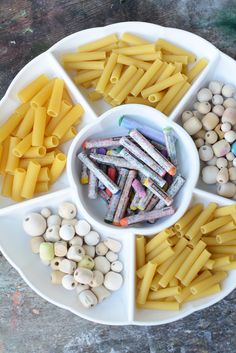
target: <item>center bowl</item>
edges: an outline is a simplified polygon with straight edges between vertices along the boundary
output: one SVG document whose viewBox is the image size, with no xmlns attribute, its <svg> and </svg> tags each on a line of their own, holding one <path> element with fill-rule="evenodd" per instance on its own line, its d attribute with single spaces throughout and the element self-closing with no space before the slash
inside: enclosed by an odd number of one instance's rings
<svg viewBox="0 0 236 353">
<path fill-rule="evenodd" d="M 83 150 L 83 144 L 85 140 L 96 138 L 126 135 L 128 134 L 128 130 L 118 125 L 118 120 L 122 115 L 127 115 L 145 126 L 145 125 L 161 131 L 164 127 L 170 126 L 174 129 L 177 139 L 177 156 L 179 164 L 179 171 L 186 181 L 174 200 L 174 205 L 176 212 L 171 216 L 162 218 L 154 224 L 143 223 L 142 225 L 136 225 L 128 228 L 138 233 L 147 234 L 156 233 L 173 224 L 185 213 L 190 203 L 193 191 L 199 176 L 199 159 L 196 147 L 193 141 L 183 128 L 168 119 L 165 115 L 153 108 L 148 106 L 132 104 L 128 104 L 117 107 L 111 109 L 100 116 L 96 123 L 90 124 L 81 130 L 74 140 L 70 148 L 68 156 L 67 171 L 70 183 L 77 194 L 80 208 L 82 208 L 90 221 L 95 221 L 98 225 L 102 224 L 113 229 L 115 226 L 105 223 L 104 219 L 107 207 L 101 199 L 92 200 L 88 198 L 88 186 L 80 184 L 81 163 L 76 155 Z M 121 231 L 125 232 L 127 228 L 117 228 Z"/>
</svg>

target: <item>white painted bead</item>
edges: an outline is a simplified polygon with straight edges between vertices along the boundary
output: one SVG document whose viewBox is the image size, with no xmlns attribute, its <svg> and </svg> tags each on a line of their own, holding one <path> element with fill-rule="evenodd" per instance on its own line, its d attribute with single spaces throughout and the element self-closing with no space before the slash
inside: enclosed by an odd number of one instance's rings
<svg viewBox="0 0 236 353">
<path fill-rule="evenodd" d="M 218 158 L 217 157 L 216 165 L 219 169 L 224 168 L 226 168 L 228 166 L 228 162 L 226 158 L 222 157 Z"/>
<path fill-rule="evenodd" d="M 67 242 L 63 241 L 59 241 L 54 243 L 54 247 L 55 255 L 59 257 L 63 257 L 66 256 L 67 252 Z"/>
<path fill-rule="evenodd" d="M 236 123 L 236 108 L 228 107 L 230 108 L 226 108 L 222 116 L 222 123 L 228 122 L 232 125 L 235 125 Z"/>
<path fill-rule="evenodd" d="M 198 101 L 201 102 L 206 102 L 211 100 L 212 98 L 212 92 L 207 88 L 203 88 L 198 92 L 197 97 Z"/>
<path fill-rule="evenodd" d="M 48 229 L 47 227 L 46 233 L 44 235 L 44 239 L 47 241 L 52 242 L 56 242 L 60 240 L 59 231 L 60 227 L 56 225 L 52 226 L 51 225 Z"/>
<path fill-rule="evenodd" d="M 227 84 L 223 86 L 222 91 L 222 95 L 228 98 L 233 97 L 233 96 L 235 93 L 235 87 L 233 85 Z"/>
<path fill-rule="evenodd" d="M 67 224 L 75 226 L 77 224 L 78 220 L 75 218 L 70 220 L 66 219 L 63 219 L 61 223 L 61 225 L 64 225 L 66 224 L 69 225 Z"/>
<path fill-rule="evenodd" d="M 230 167 L 228 171 L 229 171 L 229 177 L 230 181 L 236 181 L 236 167 Z"/>
<path fill-rule="evenodd" d="M 75 234 L 75 230 L 73 226 L 71 225 L 64 225 L 60 228 L 59 232 L 61 239 L 66 240 L 64 241 L 69 241 L 73 238 Z"/>
<path fill-rule="evenodd" d="M 221 129 L 223 132 L 227 132 L 231 130 L 231 124 L 227 122 L 222 124 L 221 125 Z"/>
<path fill-rule="evenodd" d="M 93 307 L 97 305 L 97 299 L 95 295 L 92 291 L 88 290 L 83 290 L 78 296 L 79 299 L 81 303 L 84 307 L 88 309 L 89 308 Z"/>
<path fill-rule="evenodd" d="M 119 289 L 122 285 L 123 281 L 121 274 L 111 271 L 105 275 L 104 281 L 104 285 L 107 289 L 111 291 L 115 291 Z"/>
<path fill-rule="evenodd" d="M 79 260 L 78 267 L 81 267 L 86 268 L 91 270 L 93 269 L 95 265 L 94 261 L 90 256 L 86 255 L 84 255 L 80 261 Z"/>
<path fill-rule="evenodd" d="M 81 261 L 85 254 L 85 250 L 83 249 L 84 248 L 78 245 L 74 245 L 69 248 L 66 257 L 67 255 L 67 258 L 76 262 L 77 262 Z"/>
<path fill-rule="evenodd" d="M 215 94 L 217 95 L 213 95 L 212 100 L 213 105 L 222 105 L 222 104 L 224 100 L 222 96 L 223 95 Z"/>
<path fill-rule="evenodd" d="M 111 263 L 111 270 L 115 272 L 121 272 L 123 269 L 123 264 L 119 261 L 115 261 Z"/>
<path fill-rule="evenodd" d="M 68 259 L 64 259 L 60 262 L 59 266 L 59 270 L 64 273 L 71 274 L 75 271 L 76 267 L 76 262 L 73 261 Z"/>
<path fill-rule="evenodd" d="M 45 233 L 46 227 L 46 223 L 45 219 L 41 214 L 37 213 L 28 213 L 30 214 L 26 215 L 23 221 L 23 228 L 26 233 L 31 236 L 40 236 Z"/>
<path fill-rule="evenodd" d="M 199 156 L 200 160 L 204 161 L 208 161 L 212 159 L 214 154 L 213 155 L 213 151 L 211 147 L 207 145 L 204 145 L 199 148 Z"/>
<path fill-rule="evenodd" d="M 218 136 L 216 132 L 214 131 L 207 131 L 205 137 L 206 144 L 207 143 L 209 144 L 213 144 L 218 140 Z"/>
<path fill-rule="evenodd" d="M 230 144 L 225 140 L 223 139 L 217 142 L 212 146 L 214 153 L 216 157 L 222 157 L 226 155 L 230 150 Z"/>
<path fill-rule="evenodd" d="M 30 240 L 31 249 L 34 254 L 38 254 L 39 252 L 40 244 L 44 242 L 44 238 L 40 236 L 36 236 L 38 237 L 32 237 Z"/>
<path fill-rule="evenodd" d="M 98 303 L 101 303 L 104 299 L 108 298 L 111 294 L 111 292 L 106 289 L 102 284 L 101 286 L 92 288 L 91 290 L 96 296 L 98 300 Z"/>
<path fill-rule="evenodd" d="M 64 259 L 61 257 L 55 257 L 52 261 L 51 259 L 51 263 L 50 263 L 52 270 L 59 270 L 59 266 L 60 262 Z"/>
<path fill-rule="evenodd" d="M 236 132 L 232 130 L 231 131 L 227 131 L 224 136 L 225 140 L 229 142 L 229 143 L 233 143 L 236 139 Z"/>
<path fill-rule="evenodd" d="M 84 236 L 84 240 L 86 244 L 92 246 L 96 246 L 99 242 L 100 238 L 99 234 L 95 231 L 90 231 L 89 233 Z"/>
<path fill-rule="evenodd" d="M 225 108 L 231 107 L 236 108 L 236 100 L 233 98 L 229 98 L 225 99 L 225 100 L 223 104 Z"/>
<path fill-rule="evenodd" d="M 216 166 L 207 166 L 202 168 L 202 179 L 204 183 L 209 184 L 215 184 L 216 182 L 216 180 L 219 170 Z"/>
<path fill-rule="evenodd" d="M 40 259 L 44 262 L 48 262 L 48 265 L 54 257 L 55 256 L 54 249 L 54 244 L 52 243 L 47 242 L 43 242 L 42 244 L 41 242 L 39 249 L 39 253 Z"/>
<path fill-rule="evenodd" d="M 77 283 L 76 290 L 77 294 L 81 293 L 82 291 L 87 290 L 89 289 L 89 285 L 88 285 Z"/>
<path fill-rule="evenodd" d="M 217 116 L 221 117 L 223 115 L 224 111 L 224 107 L 221 105 L 215 105 L 212 110 L 212 112 L 216 114 Z"/>
<path fill-rule="evenodd" d="M 215 114 L 211 112 L 207 114 L 203 117 L 203 118 L 201 122 L 202 122 L 203 128 L 208 131 L 210 130 L 214 130 L 214 128 L 218 125 L 219 121 L 219 117 Z"/>
<path fill-rule="evenodd" d="M 235 157 L 233 153 L 231 152 L 230 152 L 226 154 L 226 159 L 229 161 L 233 161 Z"/>
<path fill-rule="evenodd" d="M 52 284 L 56 284 L 57 285 L 62 284 L 62 279 L 65 275 L 66 274 L 56 270 L 53 270 L 50 275 L 51 276 L 51 280 Z"/>
<path fill-rule="evenodd" d="M 117 240 L 109 238 L 108 238 L 104 240 L 104 244 L 108 247 L 108 249 L 116 253 L 119 253 L 121 249 L 122 245 L 121 242 L 117 241 Z"/>
<path fill-rule="evenodd" d="M 108 261 L 112 263 L 113 262 L 117 260 L 118 258 L 118 254 L 113 252 L 114 251 L 109 251 L 106 253 L 106 257 Z"/>
<path fill-rule="evenodd" d="M 97 244 L 95 250 L 97 255 L 101 256 L 105 256 L 108 251 L 108 249 L 106 245 L 105 246 L 104 242 L 101 242 Z"/>
<path fill-rule="evenodd" d="M 71 275 L 65 275 L 62 279 L 62 285 L 65 289 L 70 290 L 72 290 L 76 288 L 77 284 L 73 276 Z"/>
<path fill-rule="evenodd" d="M 75 228 L 76 234 L 80 236 L 84 236 L 90 232 L 91 228 L 90 224 L 85 220 L 79 220 L 75 226 Z"/>
<path fill-rule="evenodd" d="M 44 218 L 48 218 L 51 214 L 51 210 L 48 208 L 43 208 L 43 210 L 42 208 L 40 212 L 41 214 Z"/>
<path fill-rule="evenodd" d="M 91 257 L 92 258 L 94 258 L 95 254 L 95 246 L 90 246 L 85 244 L 84 246 L 83 244 L 84 251 L 85 249 L 85 254 Z"/>
<path fill-rule="evenodd" d="M 202 129 L 202 125 L 201 121 L 197 118 L 196 117 L 192 117 L 186 121 L 183 125 L 183 127 L 191 136 L 197 133 L 198 132 Z"/>
<path fill-rule="evenodd" d="M 56 225 L 60 226 L 61 224 L 61 219 L 59 215 L 52 215 L 48 217 L 47 220 L 47 226 L 49 227 L 55 225 Z"/>
<path fill-rule="evenodd" d="M 233 162 L 233 166 L 236 167 L 236 158 L 234 158 Z"/>
<path fill-rule="evenodd" d="M 219 184 L 217 187 L 217 193 L 221 196 L 229 198 L 233 197 L 236 192 L 236 185 L 234 183 L 230 182 L 229 182 L 225 184 Z"/>
<path fill-rule="evenodd" d="M 209 84 L 208 88 L 210 89 L 213 94 L 220 94 L 223 86 L 223 83 L 219 81 L 211 81 Z"/>
<path fill-rule="evenodd" d="M 74 273 L 74 277 L 75 279 L 78 283 L 88 285 L 92 280 L 93 276 L 93 272 L 90 270 L 86 268 L 80 267 L 81 268 L 77 268 Z"/>
<path fill-rule="evenodd" d="M 182 122 L 184 123 L 193 116 L 193 113 L 190 111 L 184 111 L 182 114 Z"/>
<path fill-rule="evenodd" d="M 197 148 L 199 148 L 204 145 L 204 139 L 200 138 L 199 138 L 194 141 L 194 142 Z"/>
<path fill-rule="evenodd" d="M 93 287 L 98 287 L 102 285 L 104 280 L 104 276 L 102 272 L 96 270 L 94 271 L 93 272 L 93 277 L 89 284 L 89 286 L 95 288 Z"/>
<path fill-rule="evenodd" d="M 94 260 L 95 266 L 95 270 L 101 271 L 104 275 L 105 274 L 108 272 L 109 272 L 110 268 L 110 263 L 107 259 L 106 257 L 102 256 L 97 256 Z"/>
<path fill-rule="evenodd" d="M 225 168 L 221 168 L 218 173 L 217 176 L 217 178 L 216 179 L 219 184 L 224 184 L 228 182 L 229 178 L 229 176 L 228 169 L 224 167 Z"/>
<path fill-rule="evenodd" d="M 83 238 L 82 238 L 78 236 L 74 236 L 69 242 L 69 245 L 72 246 L 76 245 L 81 246 L 83 245 Z"/>
<path fill-rule="evenodd" d="M 63 202 L 63 203 L 59 205 L 58 214 L 59 214 L 61 218 L 68 219 L 73 219 L 76 215 L 77 211 L 76 207 L 73 203 L 69 202 Z"/>
<path fill-rule="evenodd" d="M 197 111 L 202 114 L 206 114 L 210 112 L 211 110 L 211 104 L 208 102 L 202 102 L 200 103 L 199 103 Z"/>
</svg>

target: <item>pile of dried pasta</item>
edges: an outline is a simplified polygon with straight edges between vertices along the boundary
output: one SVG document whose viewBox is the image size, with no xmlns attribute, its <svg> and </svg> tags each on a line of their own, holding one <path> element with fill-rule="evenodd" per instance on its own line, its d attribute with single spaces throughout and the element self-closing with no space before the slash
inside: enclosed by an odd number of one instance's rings
<svg viewBox="0 0 236 353">
<path fill-rule="evenodd" d="M 184 216 L 171 227 L 162 231 L 146 243 L 146 238 L 140 235 L 136 237 L 137 294 L 136 301 L 138 307 L 146 309 L 171 310 L 179 310 L 181 304 L 217 293 L 221 290 L 220 282 L 227 277 L 227 271 L 236 268 L 236 263 L 235 259 L 236 251 L 236 204 L 228 206 L 220 207 L 215 203 L 210 203 L 206 208 L 201 204 L 196 204 L 186 212 Z"/>
<path fill-rule="evenodd" d="M 123 33 L 120 41 L 116 33 L 81 46 L 78 48 L 77 52 L 63 54 L 62 59 L 64 68 L 72 73 L 75 84 L 87 88 L 93 88 L 87 93 L 90 100 L 95 101 L 103 98 L 108 103 L 115 106 L 125 103 L 135 103 L 149 105 L 154 107 L 167 115 L 169 115 L 190 87 L 191 83 L 206 66 L 208 62 L 203 58 L 196 62 L 196 56 L 190 52 L 162 39 L 158 39 L 155 44 L 129 33 Z"/>
<path fill-rule="evenodd" d="M 18 93 L 18 97 L 22 103 L 0 128 L 0 172 L 3 177 L 3 181 L 1 193 L 3 196 L 11 198 L 15 201 L 19 201 L 32 198 L 36 193 L 48 191 L 50 185 L 54 183 L 64 170 L 66 163 L 66 155 L 59 150 L 58 146 L 75 137 L 77 133 L 75 126 L 80 122 L 83 113 L 83 109 L 80 104 L 74 105 L 62 79 L 58 78 L 49 79 L 46 75 L 42 74 L 24 88 Z"/>
</svg>

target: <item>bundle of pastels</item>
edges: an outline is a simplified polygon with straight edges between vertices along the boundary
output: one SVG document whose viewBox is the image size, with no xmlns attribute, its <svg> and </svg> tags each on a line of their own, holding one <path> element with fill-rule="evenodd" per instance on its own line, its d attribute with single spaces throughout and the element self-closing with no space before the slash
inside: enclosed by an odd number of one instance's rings
<svg viewBox="0 0 236 353">
<path fill-rule="evenodd" d="M 202 58 L 196 62 L 196 56 L 192 53 L 169 42 L 163 39 L 158 39 L 154 44 L 148 41 L 130 33 L 123 33 L 120 40 L 116 34 L 112 34 L 79 47 L 77 52 L 63 54 L 62 59 L 64 68 L 70 72 L 76 85 L 91 89 L 88 93 L 88 96 L 91 101 L 96 101 L 103 98 L 108 103 L 114 106 L 120 105 L 124 103 L 132 103 L 149 105 L 169 115 L 191 86 L 192 82 L 207 65 L 208 61 L 204 58 Z"/>
<path fill-rule="evenodd" d="M 174 198 L 185 182 L 184 178 L 179 174 L 176 147 L 177 140 L 174 132 L 171 127 L 167 127 L 160 131 L 142 125 L 128 116 L 124 116 L 119 119 L 119 126 L 129 129 L 129 134 L 125 136 L 111 137 L 87 140 L 83 145 L 85 151 L 79 153 L 78 157 L 82 163 L 81 170 L 81 184 L 88 184 L 88 198 L 95 199 L 99 196 L 106 202 L 108 206 L 104 221 L 117 226 L 126 226 L 146 221 L 153 223 L 163 217 L 169 216 L 176 212 L 173 206 Z"/>
</svg>

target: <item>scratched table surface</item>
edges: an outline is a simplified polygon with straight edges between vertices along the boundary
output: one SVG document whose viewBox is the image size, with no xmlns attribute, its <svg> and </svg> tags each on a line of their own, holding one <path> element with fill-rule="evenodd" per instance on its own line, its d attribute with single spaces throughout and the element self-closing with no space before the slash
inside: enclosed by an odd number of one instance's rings
<svg viewBox="0 0 236 353">
<path fill-rule="evenodd" d="M 56 307 L 42 299 L 25 284 L 19 275 L 0 254 L 0 353 L 112 353 L 134 353 L 138 352 L 163 353 L 169 352 L 184 353 L 236 353 L 236 337 L 235 333 L 236 317 L 236 290 L 218 304 L 177 322 L 157 327 L 138 327 L 134 326 L 118 327 L 106 326 L 92 323 Z M 87 28 L 106 25 L 117 22 L 133 20 L 151 22 L 165 26 L 181 28 L 195 33 L 205 38 L 229 55 L 236 58 L 236 0 L 230 0 L 158 0 L 47 0 L 0 0 L 0 97 L 2 97 L 11 81 L 20 69 L 32 59 L 69 34 Z"/>
</svg>

